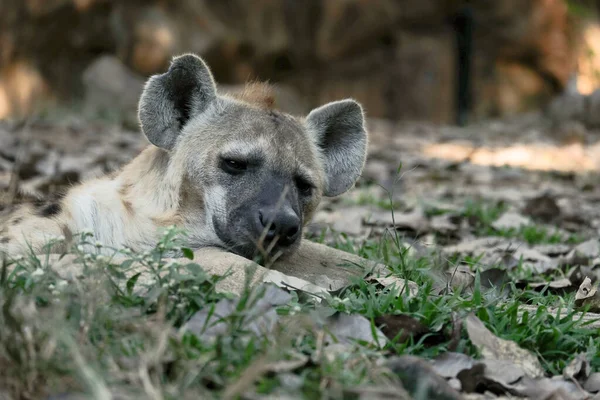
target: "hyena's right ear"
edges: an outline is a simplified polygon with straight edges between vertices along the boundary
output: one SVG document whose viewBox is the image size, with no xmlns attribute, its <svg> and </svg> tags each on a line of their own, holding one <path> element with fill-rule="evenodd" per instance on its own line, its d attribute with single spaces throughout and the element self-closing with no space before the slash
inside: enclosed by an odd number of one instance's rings
<svg viewBox="0 0 600 400">
<path fill-rule="evenodd" d="M 139 118 L 142 130 L 151 143 L 159 147 L 169 150 L 173 148 L 184 125 L 194 116 L 204 111 L 212 101 L 216 99 L 216 85 L 209 69 L 202 59 L 192 54 L 187 54 L 174 58 L 167 72 L 163 74 L 153 76 L 147 81 L 139 103 Z"/>
</svg>

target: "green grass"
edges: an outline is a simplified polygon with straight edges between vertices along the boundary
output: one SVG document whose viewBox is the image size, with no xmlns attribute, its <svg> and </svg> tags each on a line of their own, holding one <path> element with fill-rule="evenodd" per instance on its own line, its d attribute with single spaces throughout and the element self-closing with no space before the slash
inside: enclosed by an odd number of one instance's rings
<svg viewBox="0 0 600 400">
<path fill-rule="evenodd" d="M 577 234 L 570 234 L 566 236 L 555 230 L 553 231 L 546 227 L 533 224 L 520 227 L 519 229 L 493 230 L 494 235 L 510 238 L 516 238 L 522 240 L 530 245 L 543 244 L 576 244 L 581 242 L 585 239 Z"/>
<path fill-rule="evenodd" d="M 555 229 L 534 223 L 519 228 L 501 229 L 496 229 L 491 225 L 503 215 L 508 209 L 508 205 L 502 201 L 489 201 L 468 199 L 458 213 L 461 218 L 466 218 L 477 236 L 497 236 L 517 239 L 525 242 L 530 245 L 543 244 L 576 244 L 585 240 L 582 236 L 575 233 L 566 236 Z M 368 192 L 361 192 L 355 200 L 350 201 L 346 200 L 343 204 L 350 205 L 372 205 L 384 210 L 397 210 L 403 208 L 403 204 L 388 198 L 382 199 Z M 456 209 L 447 209 L 430 206 L 426 206 L 424 211 L 426 216 L 430 218 L 436 216 L 447 214 L 457 214 Z"/>
<path fill-rule="evenodd" d="M 367 191 L 360 191 L 356 199 L 349 200 L 347 199 L 342 200 L 344 205 L 363 206 L 367 205 L 371 206 L 375 206 L 383 210 L 393 210 L 400 209 L 405 205 L 399 201 L 395 201 L 388 198 L 383 199 Z"/>
<path fill-rule="evenodd" d="M 168 261 L 167 256 L 181 250 L 176 230 L 169 230 L 154 250 L 144 254 L 120 253 L 129 259 L 116 265 L 111 258 L 100 254 L 92 238 L 83 234 L 81 245 L 71 251 L 77 257 L 72 263 L 80 268 L 85 278 L 67 282 L 48 266 L 45 258 L 29 257 L 4 263 L 0 278 L 0 365 L 0 387 L 18 398 L 42 398 L 47 394 L 82 393 L 95 398 L 106 398 L 106 392 L 118 393 L 127 398 L 223 398 L 240 392 L 275 393 L 279 391 L 300 393 L 306 398 L 326 397 L 345 398 L 348 389 L 363 384 L 381 384 L 398 380 L 381 366 L 381 361 L 393 354 L 411 354 L 430 358 L 450 349 L 478 357 L 463 328 L 457 341 L 452 339 L 453 320 L 461 320 L 473 311 L 498 336 L 512 340 L 536 353 L 549 374 L 559 374 L 575 353 L 588 353 L 594 369 L 600 368 L 600 353 L 595 339 L 600 330 L 591 331 L 573 320 L 573 314 L 561 319 L 548 311 L 548 307 L 557 305 L 572 311 L 574 297 L 511 288 L 509 298 L 484 291 L 476 280 L 473 292 L 454 292 L 438 295 L 435 287 L 442 267 L 438 257 L 411 257 L 395 234 L 378 241 L 367 241 L 358 245 L 341 236 L 335 245 L 370 259 L 383 260 L 390 266 L 395 276 L 416 281 L 420 293 L 414 298 L 357 278 L 353 284 L 318 304 L 293 294 L 291 302 L 276 309 L 284 324 L 270 336 L 256 336 L 246 329 L 254 302 L 262 296 L 261 288 L 246 290 L 233 313 L 224 319 L 226 332 L 215 340 L 207 340 L 180 329 L 198 310 L 212 310 L 216 303 L 228 297 L 215 291 L 215 286 L 221 278 L 207 275 L 197 263 L 179 265 Z M 431 332 L 419 339 L 393 340 L 382 348 L 360 343 L 335 358 L 323 357 L 322 330 L 314 321 L 335 312 L 364 315 L 375 326 L 376 319 L 393 315 L 407 315 L 416 319 Z M 298 359 L 299 354 L 313 361 L 285 371 L 274 372 L 269 366 L 272 362 Z M 523 303 L 539 305 L 538 311 L 518 317 L 518 306 Z M 141 275 L 132 270 L 134 261 L 142 265 L 142 271 L 154 279 L 141 281 Z M 493 211 L 480 209 L 473 214 L 490 219 Z M 433 345 L 427 338 L 438 337 Z"/>
<path fill-rule="evenodd" d="M 343 311 L 362 314 L 370 318 L 388 314 L 407 314 L 415 317 L 435 332 L 439 332 L 452 325 L 452 317 L 455 312 L 461 318 L 472 312 L 485 322 L 489 323 L 488 328 L 501 337 L 512 340 L 539 355 L 543 365 L 551 374 L 560 374 L 574 351 L 585 352 L 592 356 L 594 365 L 600 368 L 600 349 L 590 338 L 590 331 L 572 320 L 572 314 L 568 317 L 559 319 L 548 311 L 548 307 L 561 307 L 573 310 L 574 294 L 562 297 L 545 292 L 518 289 L 511 284 L 510 298 L 497 296 L 497 291 L 486 292 L 476 283 L 473 295 L 457 293 L 439 296 L 432 296 L 435 271 L 439 268 L 432 257 L 412 259 L 407 256 L 408 252 L 396 252 L 392 243 L 388 247 L 393 254 L 388 255 L 388 264 L 393 268 L 395 275 L 415 281 L 421 289 L 419 297 L 408 300 L 403 297 L 396 297 L 384 290 L 378 292 L 373 286 L 361 281 L 340 295 L 348 300 L 341 305 Z M 447 350 L 444 344 L 427 348 L 421 343 L 405 343 L 391 348 L 394 352 L 415 354 L 430 357 Z M 532 315 L 527 312 L 522 320 L 517 319 L 518 306 L 524 303 L 540 305 L 538 312 Z M 383 246 L 375 246 L 368 244 L 359 249 L 359 254 L 368 257 L 378 253 Z M 457 350 L 473 355 L 477 354 L 463 335 Z M 569 332 L 569 335 L 561 335 L 560 332 Z"/>
<path fill-rule="evenodd" d="M 491 225 L 497 220 L 508 210 L 508 206 L 502 201 L 467 200 L 462 209 L 458 214 L 461 218 L 466 218 L 472 228 L 474 233 L 478 236 L 497 236 L 517 239 L 525 242 L 530 245 L 543 244 L 576 244 L 584 241 L 584 237 L 576 233 L 566 235 L 555 229 L 545 226 L 533 223 L 518 228 L 502 229 L 496 229 Z M 452 213 L 456 213 L 456 210 L 447 210 L 434 207 L 430 207 L 425 210 L 426 215 L 430 217 Z"/>
<path fill-rule="evenodd" d="M 462 215 L 469 220 L 474 227 L 479 231 L 483 233 L 491 228 L 491 224 L 499 218 L 508 208 L 506 204 L 502 201 L 492 202 L 476 201 L 468 200 L 465 204 Z"/>
</svg>

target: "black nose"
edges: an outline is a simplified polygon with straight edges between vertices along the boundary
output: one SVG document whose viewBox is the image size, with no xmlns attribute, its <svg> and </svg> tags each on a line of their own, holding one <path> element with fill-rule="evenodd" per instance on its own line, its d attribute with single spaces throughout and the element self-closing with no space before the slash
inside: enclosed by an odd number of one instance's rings
<svg viewBox="0 0 600 400">
<path fill-rule="evenodd" d="M 264 245 L 269 246 L 277 237 L 277 244 L 285 246 L 291 245 L 296 241 L 300 234 L 301 228 L 300 218 L 291 210 L 260 209 L 258 213 L 258 223 L 259 233 L 264 239 Z"/>
</svg>

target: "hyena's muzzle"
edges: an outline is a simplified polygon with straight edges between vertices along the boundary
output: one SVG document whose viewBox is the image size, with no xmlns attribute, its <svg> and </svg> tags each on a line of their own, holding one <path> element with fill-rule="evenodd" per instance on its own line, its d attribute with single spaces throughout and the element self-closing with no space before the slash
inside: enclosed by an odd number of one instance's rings
<svg viewBox="0 0 600 400">
<path fill-rule="evenodd" d="M 257 206 L 253 213 L 254 225 L 254 236 L 259 238 L 258 245 L 262 244 L 268 247 L 273 246 L 277 246 L 283 249 L 293 246 L 297 242 L 301 235 L 302 227 L 302 216 L 299 207 L 299 202 L 296 194 L 291 185 L 282 177 L 273 177 L 273 180 L 260 191 L 256 204 Z"/>
<path fill-rule="evenodd" d="M 303 221 L 302 204 L 302 198 L 292 179 L 273 173 L 268 173 L 254 184 L 251 189 L 231 191 L 226 207 L 230 212 L 223 224 L 215 219 L 214 224 L 216 233 L 223 242 L 228 244 L 230 250 L 243 256 L 249 258 L 257 256 L 280 256 L 291 252 L 299 246 L 302 234 Z"/>
</svg>

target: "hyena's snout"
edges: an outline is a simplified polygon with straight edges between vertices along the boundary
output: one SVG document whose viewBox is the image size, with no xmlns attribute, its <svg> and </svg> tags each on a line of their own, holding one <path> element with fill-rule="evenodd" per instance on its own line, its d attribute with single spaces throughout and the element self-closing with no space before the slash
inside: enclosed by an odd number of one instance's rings
<svg viewBox="0 0 600 400">
<path fill-rule="evenodd" d="M 270 246 L 274 244 L 281 247 L 287 247 L 291 246 L 297 242 L 301 235 L 302 226 L 301 219 L 291 207 L 286 207 L 266 206 L 261 208 L 256 212 L 255 219 L 255 227 L 257 236 L 261 238 L 266 246 Z"/>
</svg>

